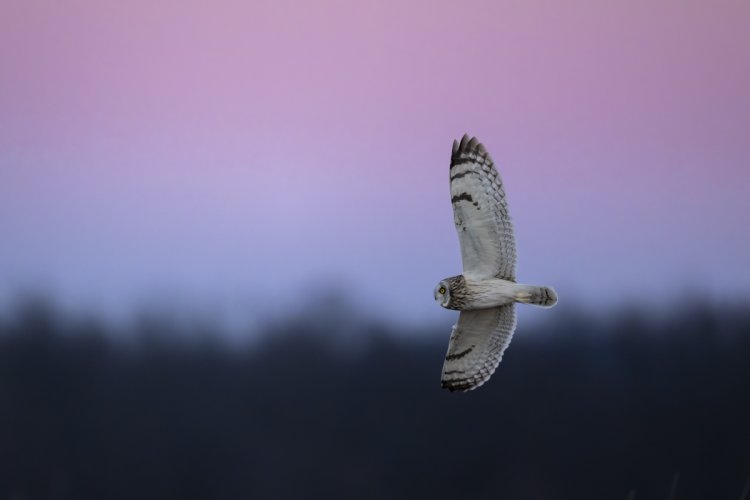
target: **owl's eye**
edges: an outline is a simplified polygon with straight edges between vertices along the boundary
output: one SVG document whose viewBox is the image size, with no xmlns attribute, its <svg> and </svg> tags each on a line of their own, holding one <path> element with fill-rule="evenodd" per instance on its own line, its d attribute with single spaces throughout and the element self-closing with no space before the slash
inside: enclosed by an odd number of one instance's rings
<svg viewBox="0 0 750 500">
<path fill-rule="evenodd" d="M 445 294 L 446 291 L 445 287 L 441 287 L 439 290 L 440 295 L 441 294 Z"/>
</svg>

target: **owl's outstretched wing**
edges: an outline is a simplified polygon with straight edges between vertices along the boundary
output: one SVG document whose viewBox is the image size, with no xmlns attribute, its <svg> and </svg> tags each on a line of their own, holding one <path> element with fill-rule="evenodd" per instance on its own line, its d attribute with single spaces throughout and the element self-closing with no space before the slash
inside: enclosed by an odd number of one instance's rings
<svg viewBox="0 0 750 500">
<path fill-rule="evenodd" d="M 501 179 L 489 154 L 478 140 L 464 135 L 460 142 L 454 140 L 450 169 L 450 185 L 455 224 L 457 229 L 460 243 L 464 276 L 470 279 L 478 280 L 494 277 L 515 281 L 516 263 L 516 249 L 513 230 Z"/>
<path fill-rule="evenodd" d="M 461 312 L 457 323 L 453 328 L 442 372 L 442 386 L 452 391 L 468 391 L 477 388 L 489 379 L 501 361 L 503 353 L 511 341 L 516 322 L 514 303 L 494 308 Z"/>
</svg>

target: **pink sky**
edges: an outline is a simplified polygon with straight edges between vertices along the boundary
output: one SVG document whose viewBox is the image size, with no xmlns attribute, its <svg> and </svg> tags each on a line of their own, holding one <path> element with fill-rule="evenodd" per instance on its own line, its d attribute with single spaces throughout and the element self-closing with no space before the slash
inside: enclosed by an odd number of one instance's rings
<svg viewBox="0 0 750 500">
<path fill-rule="evenodd" d="M 361 301 L 402 319 L 443 318 L 432 301 L 433 284 L 461 269 L 448 194 L 447 173 L 451 141 L 465 132 L 478 136 L 492 153 L 506 185 L 519 246 L 519 279 L 553 284 L 564 301 L 614 304 L 643 290 L 663 301 L 703 279 L 714 297 L 736 297 L 750 290 L 750 199 L 750 4 L 746 2 L 521 2 L 281 2 L 9 1 L 0 10 L 0 298 L 31 288 L 48 289 L 66 303 L 125 308 L 155 299 L 206 304 L 221 311 L 270 296 L 291 303 L 336 281 L 345 284 Z"/>
</svg>

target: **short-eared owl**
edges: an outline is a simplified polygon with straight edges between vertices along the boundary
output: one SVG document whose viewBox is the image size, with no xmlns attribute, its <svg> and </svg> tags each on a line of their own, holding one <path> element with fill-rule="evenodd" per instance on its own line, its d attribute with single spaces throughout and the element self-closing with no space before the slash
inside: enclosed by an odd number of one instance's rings
<svg viewBox="0 0 750 500">
<path fill-rule="evenodd" d="M 516 322 L 514 304 L 518 302 L 547 307 L 555 305 L 557 301 L 556 293 L 551 287 L 516 284 L 516 249 L 511 221 L 501 180 L 490 156 L 478 140 L 464 135 L 460 142 L 454 140 L 450 168 L 450 186 L 455 225 L 458 233 L 464 274 L 442 280 L 434 289 L 434 298 L 442 307 L 461 311 L 457 323 L 453 328 L 442 372 L 442 386 L 450 390 L 468 391 L 477 388 L 489 379 L 500 362 L 504 351 L 510 343 Z"/>
</svg>

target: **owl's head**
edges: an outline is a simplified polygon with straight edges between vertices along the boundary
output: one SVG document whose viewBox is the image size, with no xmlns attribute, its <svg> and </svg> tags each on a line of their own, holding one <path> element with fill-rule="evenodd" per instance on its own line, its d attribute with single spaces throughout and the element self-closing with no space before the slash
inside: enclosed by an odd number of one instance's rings
<svg viewBox="0 0 750 500">
<path fill-rule="evenodd" d="M 441 280 L 436 286 L 434 290 L 434 295 L 435 301 L 439 303 L 442 307 L 455 310 L 462 310 L 466 303 L 466 289 L 464 276 L 460 275 Z"/>
<path fill-rule="evenodd" d="M 448 280 L 441 280 L 436 286 L 434 290 L 434 295 L 435 301 L 439 303 L 443 307 L 447 308 L 449 303 L 451 299 L 450 288 L 450 284 Z"/>
</svg>

